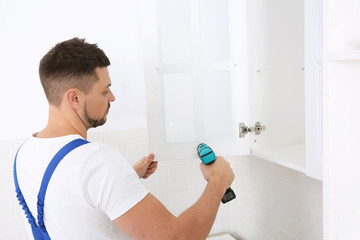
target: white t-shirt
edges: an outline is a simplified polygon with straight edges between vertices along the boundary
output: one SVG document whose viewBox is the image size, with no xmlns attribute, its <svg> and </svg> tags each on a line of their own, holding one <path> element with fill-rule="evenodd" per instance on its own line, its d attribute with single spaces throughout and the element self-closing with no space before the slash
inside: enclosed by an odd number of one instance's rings
<svg viewBox="0 0 360 240">
<path fill-rule="evenodd" d="M 129 239 L 111 222 L 129 210 L 144 198 L 149 193 L 142 184 L 133 168 L 116 149 L 99 143 L 89 143 L 76 148 L 64 157 L 55 170 L 50 180 L 47 190 L 44 203 L 44 220 L 45 226 L 52 240 L 88 240 Z M 45 170 L 53 157 L 64 145 L 73 140 L 82 137 L 78 135 L 69 135 L 64 137 L 52 138 L 37 138 L 33 137 L 24 143 L 17 156 L 17 173 L 19 186 L 30 210 L 37 220 L 37 197 Z M 28 231 L 31 236 L 30 224 L 26 223 Z"/>
</svg>

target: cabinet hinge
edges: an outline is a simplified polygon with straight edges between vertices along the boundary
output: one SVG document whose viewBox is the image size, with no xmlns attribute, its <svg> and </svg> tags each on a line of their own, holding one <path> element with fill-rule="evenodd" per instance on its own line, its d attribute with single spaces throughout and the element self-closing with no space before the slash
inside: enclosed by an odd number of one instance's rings
<svg viewBox="0 0 360 240">
<path fill-rule="evenodd" d="M 239 136 L 240 138 L 244 138 L 247 133 L 251 132 L 255 132 L 255 135 L 260 135 L 262 130 L 263 132 L 266 128 L 265 126 L 261 126 L 260 122 L 256 122 L 254 127 L 247 127 L 244 123 L 240 123 L 239 126 Z"/>
</svg>

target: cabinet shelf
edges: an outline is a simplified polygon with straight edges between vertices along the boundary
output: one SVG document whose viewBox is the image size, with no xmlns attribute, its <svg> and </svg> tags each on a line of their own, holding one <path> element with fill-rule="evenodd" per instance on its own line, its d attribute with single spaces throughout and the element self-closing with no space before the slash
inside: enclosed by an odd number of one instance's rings
<svg viewBox="0 0 360 240">
<path fill-rule="evenodd" d="M 289 145 L 277 147 L 262 148 L 256 149 L 252 149 L 251 152 L 252 155 L 257 157 L 262 158 L 297 171 L 305 173 L 306 172 L 305 161 L 305 146 L 303 143 L 298 145 Z"/>
<path fill-rule="evenodd" d="M 328 55 L 328 60 L 331 61 L 341 61 L 356 60 L 360 60 L 360 50 L 352 50 L 350 51 L 329 52 Z"/>
</svg>

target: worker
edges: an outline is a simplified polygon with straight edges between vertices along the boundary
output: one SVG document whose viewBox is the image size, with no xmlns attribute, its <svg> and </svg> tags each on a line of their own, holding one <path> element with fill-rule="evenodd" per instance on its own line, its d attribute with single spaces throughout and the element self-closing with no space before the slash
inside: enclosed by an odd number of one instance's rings
<svg viewBox="0 0 360 240">
<path fill-rule="evenodd" d="M 190 240 L 206 239 L 214 222 L 223 195 L 234 179 L 234 174 L 228 162 L 222 157 L 217 157 L 215 163 L 210 166 L 201 163 L 200 168 L 207 184 L 199 200 L 177 217 L 171 214 L 162 203 L 149 192 L 143 185 L 139 178 L 147 178 L 155 172 L 158 164 L 152 153 L 144 157 L 132 166 L 127 162 L 118 150 L 102 143 L 87 141 L 87 130 L 105 124 L 111 103 L 116 99 L 111 89 L 111 81 L 108 70 L 110 62 L 104 52 L 95 44 L 87 43 L 84 39 L 75 38 L 58 43 L 41 59 L 39 69 L 40 80 L 49 104 L 48 122 L 44 129 L 32 135 L 18 150 L 14 166 L 14 175 L 18 198 L 25 211 L 29 222 L 29 234 L 34 239 L 70 240 L 146 239 L 167 240 L 179 239 Z"/>
</svg>

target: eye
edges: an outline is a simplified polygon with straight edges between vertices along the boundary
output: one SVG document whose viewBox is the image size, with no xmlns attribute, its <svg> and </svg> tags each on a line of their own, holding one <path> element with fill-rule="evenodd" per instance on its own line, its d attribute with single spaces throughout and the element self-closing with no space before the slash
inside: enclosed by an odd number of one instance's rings
<svg viewBox="0 0 360 240">
<path fill-rule="evenodd" d="M 108 94 L 110 92 L 108 91 L 104 91 L 103 94 L 104 96 Z"/>
</svg>

